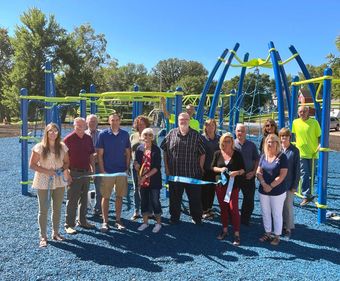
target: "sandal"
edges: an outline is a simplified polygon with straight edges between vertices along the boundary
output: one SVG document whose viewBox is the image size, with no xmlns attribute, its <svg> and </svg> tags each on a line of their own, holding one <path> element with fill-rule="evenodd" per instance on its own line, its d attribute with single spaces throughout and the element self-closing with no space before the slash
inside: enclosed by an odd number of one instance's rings
<svg viewBox="0 0 340 281">
<path fill-rule="evenodd" d="M 47 238 L 41 238 L 40 241 L 39 246 L 40 248 L 47 247 Z"/>
<path fill-rule="evenodd" d="M 271 236 L 269 236 L 271 235 L 266 233 L 260 238 L 259 239 L 260 242 L 264 242 L 268 241 L 269 242 L 273 240 Z"/>
<path fill-rule="evenodd" d="M 53 241 L 54 240 L 57 241 L 64 241 L 65 239 L 65 237 L 61 236 L 59 233 L 52 236 Z"/>
<path fill-rule="evenodd" d="M 217 237 L 218 240 L 223 240 L 227 237 L 225 236 L 228 236 L 228 231 L 224 231 L 222 230 L 221 232 Z"/>
<path fill-rule="evenodd" d="M 277 236 L 269 243 L 272 245 L 277 246 L 280 242 L 280 238 Z"/>
<path fill-rule="evenodd" d="M 240 244 L 240 236 L 238 235 L 236 235 L 235 234 L 234 239 L 233 245 L 235 246 L 239 246 Z"/>
</svg>

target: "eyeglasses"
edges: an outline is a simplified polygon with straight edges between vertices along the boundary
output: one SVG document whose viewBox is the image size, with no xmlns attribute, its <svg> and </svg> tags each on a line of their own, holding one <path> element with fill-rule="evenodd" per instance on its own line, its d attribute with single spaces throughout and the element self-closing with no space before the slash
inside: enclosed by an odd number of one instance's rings
<svg viewBox="0 0 340 281">
<path fill-rule="evenodd" d="M 266 124 L 265 127 L 267 128 L 271 127 L 275 127 L 275 124 Z"/>
<path fill-rule="evenodd" d="M 149 133 L 146 133 L 142 135 L 145 137 L 153 137 L 153 134 Z"/>
<path fill-rule="evenodd" d="M 58 134 L 59 132 L 55 130 L 49 130 L 48 133 L 50 134 L 55 133 L 53 134 Z"/>
<path fill-rule="evenodd" d="M 232 143 L 232 141 L 230 140 L 224 140 L 223 143 Z"/>
<path fill-rule="evenodd" d="M 291 136 L 287 135 L 282 135 L 279 137 L 284 138 L 289 138 Z"/>
</svg>

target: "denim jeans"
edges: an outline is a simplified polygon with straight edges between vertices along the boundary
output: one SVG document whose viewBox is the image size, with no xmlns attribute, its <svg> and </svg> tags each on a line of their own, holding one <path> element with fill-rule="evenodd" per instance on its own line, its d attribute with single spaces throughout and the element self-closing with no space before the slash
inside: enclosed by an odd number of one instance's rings
<svg viewBox="0 0 340 281">
<path fill-rule="evenodd" d="M 163 213 L 162 212 L 160 201 L 160 190 L 158 189 L 145 188 L 141 188 L 140 190 L 141 198 L 141 211 L 143 215 L 150 215 L 150 206 L 151 204 L 155 217 L 159 216 Z"/>
<path fill-rule="evenodd" d="M 312 197 L 311 190 L 311 184 L 312 164 L 312 159 L 308 159 L 302 158 L 300 160 L 301 181 L 301 189 L 303 197 L 308 199 Z"/>
</svg>

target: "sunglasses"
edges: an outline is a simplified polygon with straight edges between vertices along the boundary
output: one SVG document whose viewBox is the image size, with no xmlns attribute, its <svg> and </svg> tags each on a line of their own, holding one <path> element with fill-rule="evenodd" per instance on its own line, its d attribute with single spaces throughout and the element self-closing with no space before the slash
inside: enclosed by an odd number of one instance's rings
<svg viewBox="0 0 340 281">
<path fill-rule="evenodd" d="M 153 137 L 153 134 L 149 133 L 151 134 L 148 133 L 143 134 L 144 137 Z"/>
<path fill-rule="evenodd" d="M 275 127 L 275 124 L 268 124 L 264 126 L 267 128 L 274 127 Z"/>
<path fill-rule="evenodd" d="M 58 134 L 60 132 L 53 130 L 49 130 L 48 133 L 50 134 L 55 133 L 53 134 Z"/>
</svg>

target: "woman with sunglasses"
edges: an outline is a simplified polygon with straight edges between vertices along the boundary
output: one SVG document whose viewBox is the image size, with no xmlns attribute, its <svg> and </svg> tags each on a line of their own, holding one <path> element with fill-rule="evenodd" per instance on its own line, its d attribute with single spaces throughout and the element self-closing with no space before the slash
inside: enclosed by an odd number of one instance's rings
<svg viewBox="0 0 340 281">
<path fill-rule="evenodd" d="M 281 147 L 279 137 L 275 134 L 269 134 L 264 141 L 264 152 L 261 156 L 257 172 L 257 177 L 260 182 L 259 188 L 261 209 L 265 233 L 260 239 L 261 242 L 270 241 L 272 245 L 278 245 L 280 241 L 280 236 L 282 231 L 283 221 L 283 217 L 282 213 L 283 209 L 283 205 L 286 197 L 286 184 L 285 179 L 288 169 L 288 164 L 286 155 L 281 152 Z M 274 225 L 273 229 L 274 231 L 274 237 L 272 237 L 272 220 Z"/>
<path fill-rule="evenodd" d="M 229 198 L 226 201 L 226 196 L 229 183 L 219 183 L 216 187 L 216 193 L 221 211 L 221 220 L 223 228 L 221 232 L 217 237 L 217 239 L 222 240 L 228 235 L 228 219 L 230 214 L 234 232 L 234 240 L 233 245 L 237 246 L 240 245 L 240 217 L 238 205 L 238 198 L 240 186 L 242 185 L 242 176 L 245 172 L 245 168 L 243 159 L 241 153 L 234 149 L 234 142 L 233 135 L 228 132 L 221 136 L 219 143 L 220 150 L 216 151 L 212 162 L 212 166 L 213 170 L 216 174 L 216 182 L 222 179 L 222 173 L 229 179 L 234 178 L 234 182 L 232 188 Z"/>
<path fill-rule="evenodd" d="M 263 154 L 263 147 L 265 138 L 270 134 L 274 134 L 278 135 L 278 128 L 276 122 L 271 118 L 270 118 L 266 120 L 262 128 L 262 134 L 263 136 L 260 142 L 259 150 L 261 154 L 262 152 Z"/>
<path fill-rule="evenodd" d="M 139 146 L 136 151 L 136 158 L 134 162 L 134 167 L 139 175 L 138 180 L 138 185 L 140 189 L 141 199 L 141 210 L 143 218 L 143 224 L 138 227 L 138 231 L 143 231 L 149 226 L 148 222 L 150 213 L 150 205 L 151 205 L 157 222 L 153 228 L 152 233 L 158 233 L 162 227 L 161 222 L 161 217 L 162 211 L 160 201 L 160 189 L 162 188 L 161 169 L 161 155 L 159 147 L 153 143 L 154 135 L 152 128 L 147 128 L 142 131 L 141 138 L 144 143 Z"/>
<path fill-rule="evenodd" d="M 62 143 L 59 129 L 57 125 L 53 123 L 49 123 L 45 128 L 42 141 L 33 147 L 29 165 L 31 169 L 35 171 L 32 187 L 37 190 L 39 209 L 38 219 L 40 234 L 40 247 L 47 247 L 47 216 L 50 203 L 52 206 L 52 240 L 61 241 L 66 238 L 60 235 L 59 230 L 62 203 L 64 198 L 65 187 L 72 181 L 68 171 L 69 163 L 68 149 L 66 145 Z"/>
<path fill-rule="evenodd" d="M 288 172 L 285 180 L 287 188 L 286 197 L 283 208 L 283 227 L 284 235 L 289 238 L 291 234 L 291 230 L 295 228 L 294 223 L 294 216 L 293 207 L 294 195 L 297 190 L 300 178 L 300 157 L 299 150 L 290 142 L 291 138 L 291 131 L 287 128 L 283 128 L 279 131 L 279 135 L 281 142 L 281 146 L 282 152 L 286 155 L 288 162 Z"/>
</svg>

